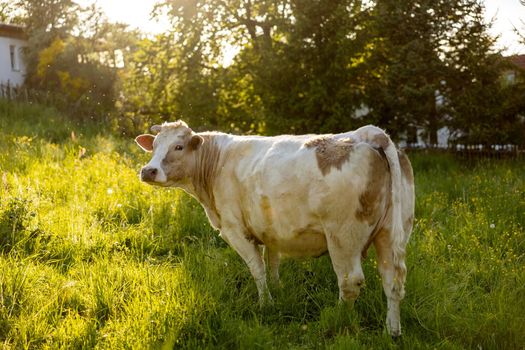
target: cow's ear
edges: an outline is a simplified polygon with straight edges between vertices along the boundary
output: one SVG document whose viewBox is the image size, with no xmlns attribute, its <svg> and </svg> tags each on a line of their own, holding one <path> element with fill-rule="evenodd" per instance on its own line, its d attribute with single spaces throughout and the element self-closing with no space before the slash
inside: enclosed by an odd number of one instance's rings
<svg viewBox="0 0 525 350">
<path fill-rule="evenodd" d="M 190 149 L 195 150 L 199 148 L 201 144 L 205 141 L 204 140 L 201 136 L 197 135 L 193 135 L 190 140 L 188 146 L 189 144 Z"/>
<path fill-rule="evenodd" d="M 148 152 L 152 152 L 153 148 L 153 142 L 155 138 L 155 136 L 148 134 L 144 134 L 140 135 L 135 138 L 135 142 L 145 151 Z"/>
</svg>

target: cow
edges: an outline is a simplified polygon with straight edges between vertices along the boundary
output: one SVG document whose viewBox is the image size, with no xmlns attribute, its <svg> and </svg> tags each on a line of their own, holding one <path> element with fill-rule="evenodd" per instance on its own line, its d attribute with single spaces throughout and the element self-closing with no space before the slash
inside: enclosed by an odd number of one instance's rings
<svg viewBox="0 0 525 350">
<path fill-rule="evenodd" d="M 387 300 L 386 330 L 395 338 L 401 334 L 400 312 L 399 305 L 405 294 L 404 283 L 406 278 L 405 249 L 411 233 L 414 219 L 414 179 L 410 161 L 404 153 L 398 150 L 388 135 L 382 129 L 369 125 L 348 133 L 319 135 L 241 136 L 217 132 L 195 133 L 183 120 L 154 126 L 150 129 L 155 135 L 147 134 L 139 135 L 135 140 L 142 149 L 152 153 L 152 159 L 140 170 L 140 179 L 147 184 L 166 187 L 179 187 L 197 199 L 203 207 L 212 226 L 220 231 L 220 235 L 244 260 L 255 280 L 261 303 L 271 302 L 271 296 L 267 285 L 266 264 L 273 282 L 277 282 L 279 278 L 278 270 L 281 257 L 318 257 L 328 252 L 337 277 L 340 301 L 352 303 L 359 295 L 364 279 L 361 262 L 371 244 L 375 247 L 378 266 Z"/>
</svg>

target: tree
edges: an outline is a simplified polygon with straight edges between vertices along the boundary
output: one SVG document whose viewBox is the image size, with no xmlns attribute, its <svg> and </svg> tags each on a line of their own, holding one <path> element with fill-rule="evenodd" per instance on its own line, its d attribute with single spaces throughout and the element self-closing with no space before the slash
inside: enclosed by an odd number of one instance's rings
<svg viewBox="0 0 525 350">
<path fill-rule="evenodd" d="M 34 87 L 41 86 L 41 82 L 36 77 L 40 51 L 50 47 L 55 42 L 65 40 L 74 27 L 78 22 L 78 14 L 77 16 L 78 5 L 71 0 L 15 0 L 15 7 L 20 11 L 22 24 L 25 26 L 29 40 L 28 49 L 25 54 L 27 77 L 26 81 L 29 86 Z"/>
<path fill-rule="evenodd" d="M 410 0 L 402 2 L 389 0 L 377 0 L 374 10 L 370 34 L 374 37 L 370 57 L 367 63 L 369 67 L 366 100 L 371 109 L 371 118 L 373 122 L 385 126 L 392 131 L 402 131 L 414 127 L 427 129 L 430 143 L 437 144 L 437 130 L 446 123 L 447 111 L 444 104 L 435 99 L 444 97 L 449 78 L 454 76 L 456 67 L 448 62 L 449 51 L 464 43 L 458 34 L 463 27 L 476 20 L 470 17 L 471 10 L 477 0 L 464 0 Z"/>
<path fill-rule="evenodd" d="M 159 35 L 152 39 L 145 38 L 137 42 L 135 47 L 129 55 L 126 66 L 122 73 L 120 86 L 121 94 L 117 104 L 120 116 L 120 127 L 125 131 L 133 132 L 145 129 L 146 125 L 150 125 L 159 120 L 165 120 L 172 116 L 177 114 L 174 95 L 179 88 L 175 73 L 177 62 L 176 52 L 171 46 L 172 36 L 168 35 Z"/>
<path fill-rule="evenodd" d="M 360 79 L 363 59 L 366 47 L 365 22 L 369 9 L 362 7 L 360 1 L 343 1 L 310 2 L 292 1 L 289 8 L 290 14 L 274 32 L 274 38 L 269 46 L 257 56 L 252 65 L 256 85 L 256 92 L 261 96 L 267 116 L 266 121 L 270 133 L 287 132 L 301 133 L 313 130 L 320 132 L 334 132 L 347 130 L 360 125 L 364 122 L 355 118 L 355 111 L 362 106 L 363 81 Z"/>
<path fill-rule="evenodd" d="M 25 26 L 29 42 L 24 56 L 27 66 L 25 85 L 29 88 L 43 93 L 47 102 L 70 113 L 74 118 L 106 120 L 115 103 L 115 86 L 118 77 L 117 60 L 117 51 L 121 52 L 134 43 L 136 34 L 128 31 L 126 26 L 118 24 L 111 24 L 95 5 L 83 9 L 71 0 L 16 0 L 15 4 L 19 14 L 21 23 Z"/>
<path fill-rule="evenodd" d="M 178 81 L 178 101 L 187 107 L 197 91 L 207 92 L 200 97 L 208 100 L 207 108 L 196 108 L 198 101 L 190 109 L 182 107 L 182 112 L 188 119 L 198 118 L 197 113 L 207 114 L 212 125 L 232 125 L 236 128 L 264 130 L 270 134 L 284 131 L 302 132 L 313 129 L 324 130 L 342 130 L 356 123 L 351 116 L 360 103 L 354 68 L 347 68 L 361 57 L 359 41 L 355 33 L 361 11 L 361 1 L 320 1 L 311 4 L 297 1 L 270 0 L 254 2 L 250 0 L 224 1 L 220 0 L 180 1 L 163 2 L 157 9 L 166 11 L 172 20 L 174 41 L 172 46 L 180 52 L 176 77 Z M 220 62 L 223 49 L 228 44 L 239 47 L 241 51 L 232 66 L 227 68 L 221 67 Z"/>
<path fill-rule="evenodd" d="M 226 1 L 218 0 L 202 0 L 188 1 L 174 0 L 165 2 L 158 7 L 166 9 L 174 25 L 175 46 L 181 50 L 179 64 L 184 74 L 177 74 L 180 91 L 197 91 L 194 83 L 200 81 L 200 88 L 209 92 L 210 107 L 205 113 L 218 115 L 216 109 L 223 111 L 221 118 L 228 118 L 225 112 L 230 110 L 216 97 L 221 95 L 217 88 L 228 89 L 229 101 L 235 95 L 251 93 L 251 101 L 257 100 L 257 124 L 263 124 L 267 133 L 347 130 L 368 122 L 379 124 L 395 134 L 413 127 L 426 128 L 431 143 L 437 143 L 437 130 L 455 117 L 454 113 L 467 113 L 451 105 L 465 88 L 454 83 L 461 73 L 481 59 L 488 65 L 476 68 L 480 73 L 499 70 L 495 61 L 489 58 L 493 44 L 483 20 L 483 7 L 478 0 L 410 0 L 406 1 L 380 0 L 364 4 L 360 1 L 344 0 L 334 1 L 322 0 L 313 2 L 269 0 L 254 2 L 247 0 Z M 224 42 L 241 48 L 234 65 L 225 70 L 217 68 Z M 229 82 L 240 81 L 249 82 L 242 93 L 237 87 L 213 84 L 218 81 Z M 355 114 L 367 106 L 370 112 L 363 118 Z M 191 95 L 178 100 L 183 104 Z"/>
<path fill-rule="evenodd" d="M 449 106 L 449 112 L 452 116 L 449 124 L 452 129 L 456 131 L 461 142 L 480 144 L 488 144 L 515 143 L 523 142 L 523 123 L 520 116 L 524 111 L 523 97 L 524 91 L 518 80 L 514 85 L 507 82 L 505 76 L 507 72 L 520 70 L 513 66 L 510 61 L 502 56 L 501 51 L 494 49 L 496 39 L 488 34 L 489 24 L 484 23 L 484 8 L 480 3 L 474 2 L 470 7 L 468 21 L 463 21 L 456 31 L 451 47 L 446 56 L 448 67 L 452 72 L 447 80 L 447 89 L 446 93 Z"/>
<path fill-rule="evenodd" d="M 363 2 L 356 0 L 320 0 L 312 2 L 293 0 L 190 0 L 169 0 L 159 4 L 156 11 L 167 14 L 173 24 L 170 33 L 145 42 L 135 56 L 135 74 L 131 74 L 129 96 L 133 96 L 133 89 L 144 98 L 134 99 L 139 109 L 149 116 L 163 119 L 184 118 L 193 124 L 226 130 L 253 131 L 268 133 L 338 132 L 372 122 L 386 128 L 395 136 L 411 128 L 426 129 L 431 143 L 437 143 L 437 129 L 446 125 L 457 133 L 476 135 L 473 121 L 480 116 L 484 121 L 480 127 L 485 133 L 495 112 L 502 118 L 505 113 L 497 108 L 496 97 L 505 95 L 498 80 L 504 66 L 493 49 L 494 39 L 488 35 L 489 24 L 484 24 L 483 7 L 479 0 L 380 0 Z M 227 46 L 239 48 L 239 53 L 230 67 L 222 67 L 221 59 Z M 132 103 L 126 110 L 132 116 L 134 107 Z"/>
</svg>

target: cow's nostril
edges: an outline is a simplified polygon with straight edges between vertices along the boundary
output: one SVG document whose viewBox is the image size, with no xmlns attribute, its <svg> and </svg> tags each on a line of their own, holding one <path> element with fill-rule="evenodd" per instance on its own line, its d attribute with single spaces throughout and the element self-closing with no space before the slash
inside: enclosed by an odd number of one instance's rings
<svg viewBox="0 0 525 350">
<path fill-rule="evenodd" d="M 141 176 L 142 180 L 149 181 L 154 181 L 158 173 L 158 169 L 156 168 L 143 168 L 141 171 Z"/>
</svg>

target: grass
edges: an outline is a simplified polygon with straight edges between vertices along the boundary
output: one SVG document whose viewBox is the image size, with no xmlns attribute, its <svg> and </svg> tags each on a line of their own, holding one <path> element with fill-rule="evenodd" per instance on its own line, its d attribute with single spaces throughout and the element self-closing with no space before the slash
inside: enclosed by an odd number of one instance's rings
<svg viewBox="0 0 525 350">
<path fill-rule="evenodd" d="M 116 137 L 94 125 L 74 125 L 53 110 L 35 106 L 10 104 L 0 100 L 0 344 L 4 349 L 183 348 L 300 349 L 304 348 L 337 349 L 520 349 L 525 343 L 525 163 L 509 161 L 483 161 L 467 164 L 450 156 L 418 155 L 412 158 L 416 174 L 417 220 L 409 247 L 407 295 L 402 305 L 403 338 L 394 342 L 385 332 L 386 303 L 372 253 L 363 265 L 368 284 L 353 308 L 337 305 L 337 283 L 327 256 L 316 259 L 284 262 L 281 270 L 282 286 L 273 288 L 275 304 L 262 309 L 258 308 L 256 287 L 245 264 L 211 229 L 199 204 L 179 190 L 154 188 L 139 183 L 136 173 L 147 158 L 130 140 Z"/>
</svg>

